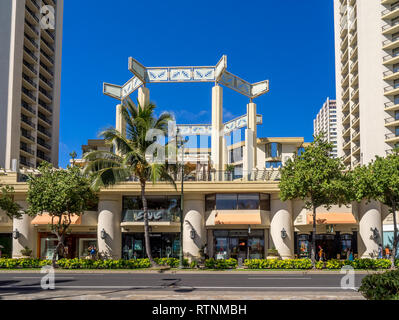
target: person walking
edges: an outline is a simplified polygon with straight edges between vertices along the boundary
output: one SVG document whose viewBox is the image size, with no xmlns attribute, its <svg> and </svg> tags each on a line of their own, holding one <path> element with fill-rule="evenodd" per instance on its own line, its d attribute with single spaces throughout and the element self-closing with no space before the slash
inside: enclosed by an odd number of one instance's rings
<svg viewBox="0 0 399 320">
<path fill-rule="evenodd" d="M 319 252 L 318 253 L 319 257 L 319 261 L 323 261 L 324 252 L 321 246 L 319 246 Z"/>
<path fill-rule="evenodd" d="M 378 252 L 378 259 L 382 259 L 383 257 L 383 249 L 381 245 L 379 245 Z"/>
<path fill-rule="evenodd" d="M 385 249 L 385 257 L 386 259 L 390 259 L 390 250 L 388 244 Z"/>
<path fill-rule="evenodd" d="M 353 251 L 350 249 L 348 252 L 348 259 L 349 261 L 353 261 L 354 259 Z"/>
</svg>

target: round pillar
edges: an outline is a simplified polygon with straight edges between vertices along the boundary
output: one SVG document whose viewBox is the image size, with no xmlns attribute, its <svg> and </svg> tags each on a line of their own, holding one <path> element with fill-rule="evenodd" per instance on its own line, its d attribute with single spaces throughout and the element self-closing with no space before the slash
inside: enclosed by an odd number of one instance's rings
<svg viewBox="0 0 399 320">
<path fill-rule="evenodd" d="M 204 195 L 185 195 L 184 198 L 183 242 L 184 256 L 191 260 L 199 258 L 199 251 L 206 242 L 205 220 L 204 219 L 205 206 Z"/>
<path fill-rule="evenodd" d="M 98 210 L 99 210 L 98 219 L 97 230 L 98 248 L 98 252 L 107 259 L 121 259 L 122 241 L 122 236 L 120 224 L 121 222 L 121 212 L 122 208 L 121 203 L 122 201 L 119 196 L 114 198 L 110 197 L 102 198 L 100 195 Z"/>
<path fill-rule="evenodd" d="M 363 200 L 360 205 L 359 210 L 359 222 L 358 245 L 358 254 L 359 258 L 376 258 L 378 255 L 378 248 L 381 243 L 382 246 L 382 229 L 381 208 L 381 204 L 376 201 L 372 201 L 367 204 L 367 200 Z"/>
<path fill-rule="evenodd" d="M 293 224 L 292 205 L 291 201 L 282 202 L 278 197 L 274 198 L 272 195 L 271 206 L 271 212 L 270 235 L 273 243 L 278 252 L 282 259 L 292 259 L 294 256 L 294 239 Z M 282 236 L 282 232 L 284 228 L 286 235 L 285 239 Z"/>
<path fill-rule="evenodd" d="M 25 214 L 19 219 L 13 218 L 13 232 L 17 230 L 19 235 L 17 239 L 15 239 L 13 234 L 12 243 L 12 258 L 19 258 L 23 256 L 21 252 L 25 247 L 27 247 L 32 250 L 32 257 L 36 257 L 36 235 L 34 227 L 31 223 L 33 218 Z M 27 209 L 28 205 L 26 201 L 20 201 L 16 200 L 16 203 L 20 205 L 23 210 Z"/>
</svg>

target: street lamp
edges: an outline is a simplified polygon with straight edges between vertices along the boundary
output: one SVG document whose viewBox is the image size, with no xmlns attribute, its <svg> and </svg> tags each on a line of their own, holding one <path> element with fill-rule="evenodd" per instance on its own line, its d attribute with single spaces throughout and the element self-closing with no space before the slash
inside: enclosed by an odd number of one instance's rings
<svg viewBox="0 0 399 320">
<path fill-rule="evenodd" d="M 18 229 L 15 229 L 12 234 L 13 234 L 13 238 L 16 239 L 18 239 L 20 236 L 20 231 L 19 233 Z"/>
<path fill-rule="evenodd" d="M 281 231 L 281 238 L 283 239 L 287 238 L 287 233 L 284 227 Z"/>
<path fill-rule="evenodd" d="M 106 232 L 104 228 L 103 228 L 101 232 L 101 238 L 103 241 L 106 237 Z"/>
<path fill-rule="evenodd" d="M 185 142 L 186 144 L 189 140 L 187 136 L 184 140 L 182 138 L 179 142 L 182 151 L 181 168 L 181 195 L 180 222 L 180 251 L 179 268 L 182 269 L 183 267 L 183 221 L 184 201 L 184 148 Z M 180 131 L 181 130 L 177 129 L 176 141 L 177 143 L 177 138 Z"/>
</svg>

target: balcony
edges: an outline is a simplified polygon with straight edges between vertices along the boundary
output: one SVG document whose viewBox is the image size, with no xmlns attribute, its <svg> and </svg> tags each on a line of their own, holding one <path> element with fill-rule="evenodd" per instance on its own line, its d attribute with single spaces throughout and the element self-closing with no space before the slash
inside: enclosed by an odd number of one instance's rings
<svg viewBox="0 0 399 320">
<path fill-rule="evenodd" d="M 343 114 L 343 119 L 342 124 L 347 124 L 349 122 L 350 118 L 350 113 L 347 113 Z"/>
<path fill-rule="evenodd" d="M 394 86 L 390 85 L 392 86 L 388 86 L 384 88 L 384 95 L 386 96 L 397 95 L 399 92 L 399 86 Z"/>
<path fill-rule="evenodd" d="M 344 127 L 342 132 L 343 136 L 347 136 L 350 132 L 350 126 L 345 126 L 347 127 Z"/>
<path fill-rule="evenodd" d="M 40 8 L 37 2 L 37 0 L 30 0 L 25 3 L 28 5 L 32 4 L 34 9 L 35 10 L 40 11 Z"/>
<path fill-rule="evenodd" d="M 33 115 L 37 114 L 36 113 L 34 109 L 28 104 L 26 102 L 22 101 L 21 104 L 24 109 L 28 111 Z"/>
<path fill-rule="evenodd" d="M 39 36 L 39 32 L 37 31 L 35 26 L 32 24 L 25 18 L 25 24 L 28 26 L 27 31 L 27 32 L 31 34 L 30 35 L 34 37 L 38 37 Z"/>
<path fill-rule="evenodd" d="M 37 75 L 37 71 L 35 70 L 33 65 L 29 63 L 24 60 L 23 61 L 23 66 L 26 67 L 26 68 L 31 75 L 35 76 Z"/>
<path fill-rule="evenodd" d="M 385 142 L 388 143 L 394 143 L 399 142 L 399 136 L 397 136 L 393 133 L 390 133 L 385 135 Z"/>
<path fill-rule="evenodd" d="M 350 101 L 348 100 L 344 101 L 343 100 L 343 105 L 342 112 L 344 112 L 349 111 Z"/>
<path fill-rule="evenodd" d="M 39 151 L 37 153 L 37 158 L 41 159 L 47 162 L 51 163 L 51 158 L 47 156 L 43 153 Z"/>
<path fill-rule="evenodd" d="M 39 86 L 39 91 L 44 97 L 48 99 L 49 102 L 53 101 L 52 100 L 52 95 L 47 91 Z"/>
<path fill-rule="evenodd" d="M 42 57 L 44 56 L 47 60 L 50 63 L 47 63 L 51 66 L 50 67 L 54 65 L 54 60 L 51 56 L 47 54 L 43 51 L 41 51 Z M 42 58 L 41 60 L 43 60 Z"/>
<path fill-rule="evenodd" d="M 358 115 L 353 118 L 351 123 L 353 127 L 357 127 L 359 126 L 360 118 Z"/>
<path fill-rule="evenodd" d="M 48 125 L 52 126 L 50 125 L 52 125 L 52 121 L 41 113 L 39 111 L 38 116 L 38 118 L 44 122 Z"/>
<path fill-rule="evenodd" d="M 46 104 L 45 102 L 40 99 L 39 98 L 38 105 L 49 113 L 52 113 L 52 109 L 50 105 Z"/>
<path fill-rule="evenodd" d="M 26 85 L 28 89 L 33 90 L 37 89 L 37 84 L 32 80 L 34 79 L 32 79 L 23 73 L 22 76 L 23 80 L 26 81 L 25 85 Z"/>
<path fill-rule="evenodd" d="M 50 54 L 54 54 L 54 49 L 53 45 L 52 45 L 41 37 L 41 48 L 43 48 Z"/>
<path fill-rule="evenodd" d="M 23 58 L 27 57 L 27 58 L 32 60 L 31 62 L 33 63 L 38 62 L 38 59 L 34 53 L 29 49 L 25 46 L 24 47 L 24 51 L 25 57 Z"/>
<path fill-rule="evenodd" d="M 399 8 L 396 6 L 392 6 L 391 8 L 383 10 L 381 13 L 383 21 L 384 20 L 391 20 L 399 16 Z"/>
<path fill-rule="evenodd" d="M 33 168 L 34 166 L 32 163 L 27 160 L 23 158 L 20 158 L 20 164 L 24 166 L 29 168 Z"/>
<path fill-rule="evenodd" d="M 36 101 L 36 97 L 31 93 L 32 92 L 26 89 L 27 88 L 22 87 L 22 93 L 31 100 L 32 103 L 35 103 Z"/>
<path fill-rule="evenodd" d="M 33 142 L 35 142 L 35 138 L 26 131 L 25 130 L 21 130 L 21 136 Z"/>
<path fill-rule="evenodd" d="M 382 27 L 382 32 L 384 35 L 388 35 L 393 34 L 399 31 L 399 21 L 393 21 L 395 22 L 390 21 Z"/>
<path fill-rule="evenodd" d="M 38 132 L 46 136 L 51 138 L 51 136 L 52 136 L 50 131 L 47 130 L 43 127 L 39 125 L 38 128 Z"/>
<path fill-rule="evenodd" d="M 383 64 L 386 65 L 386 66 L 395 64 L 399 62 L 399 54 L 397 53 L 393 54 L 389 54 L 383 57 Z"/>
<path fill-rule="evenodd" d="M 34 150 L 30 148 L 23 144 L 21 144 L 20 147 L 21 150 L 31 155 L 34 155 L 35 154 Z"/>
<path fill-rule="evenodd" d="M 35 129 L 36 126 L 35 125 L 27 116 L 23 115 L 21 115 L 21 122 L 29 126 L 33 129 Z"/>
<path fill-rule="evenodd" d="M 48 77 L 54 77 L 54 72 L 47 66 L 41 62 L 40 61 L 41 73 L 43 69 L 45 72 L 46 73 L 50 76 Z"/>
<path fill-rule="evenodd" d="M 382 79 L 385 81 L 390 81 L 394 80 L 399 79 L 399 70 L 388 70 L 383 73 L 384 78 Z"/>
<path fill-rule="evenodd" d="M 360 152 L 360 145 L 355 145 L 352 149 L 352 153 L 354 154 Z"/>
<path fill-rule="evenodd" d="M 28 12 L 27 16 L 32 22 L 33 23 L 39 23 L 39 19 L 36 14 L 36 13 L 33 12 L 30 8 L 26 6 L 26 8 L 25 6 L 27 12 Z"/>
<path fill-rule="evenodd" d="M 385 126 L 387 127 L 391 127 L 398 126 L 399 124 L 399 119 L 398 119 L 394 117 L 389 117 L 385 119 Z"/>
<path fill-rule="evenodd" d="M 343 144 L 343 150 L 350 149 L 351 144 L 351 140 L 349 139 L 344 139 Z"/>
<path fill-rule="evenodd" d="M 44 142 L 45 141 L 39 138 L 37 141 L 38 146 L 44 147 L 45 148 L 50 151 L 51 151 L 51 146 L 48 144 Z"/>
<path fill-rule="evenodd" d="M 384 104 L 384 110 L 387 111 L 394 111 L 399 110 L 399 104 L 395 104 L 395 102 L 389 101 Z"/>
<path fill-rule="evenodd" d="M 353 132 L 352 136 L 351 136 L 353 141 L 357 141 L 360 135 L 360 130 L 357 130 Z"/>
<path fill-rule="evenodd" d="M 399 45 L 399 38 L 395 37 L 396 38 L 388 39 L 382 42 L 383 50 L 390 50 L 398 47 Z"/>
</svg>

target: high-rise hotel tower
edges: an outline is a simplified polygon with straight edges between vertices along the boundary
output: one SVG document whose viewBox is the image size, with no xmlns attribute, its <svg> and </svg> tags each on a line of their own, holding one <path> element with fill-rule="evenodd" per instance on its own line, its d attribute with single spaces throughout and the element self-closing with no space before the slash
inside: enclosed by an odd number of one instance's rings
<svg viewBox="0 0 399 320">
<path fill-rule="evenodd" d="M 399 0 L 334 0 L 335 31 L 337 106 L 338 134 L 338 155 L 344 158 L 345 164 L 352 167 L 370 162 L 377 155 L 384 156 L 399 144 Z"/>
<path fill-rule="evenodd" d="M 61 68 L 63 10 L 63 0 L 0 0 L 0 167 L 8 169 L 19 167 L 35 167 L 44 160 L 58 166 L 58 154 Z"/>
</svg>

